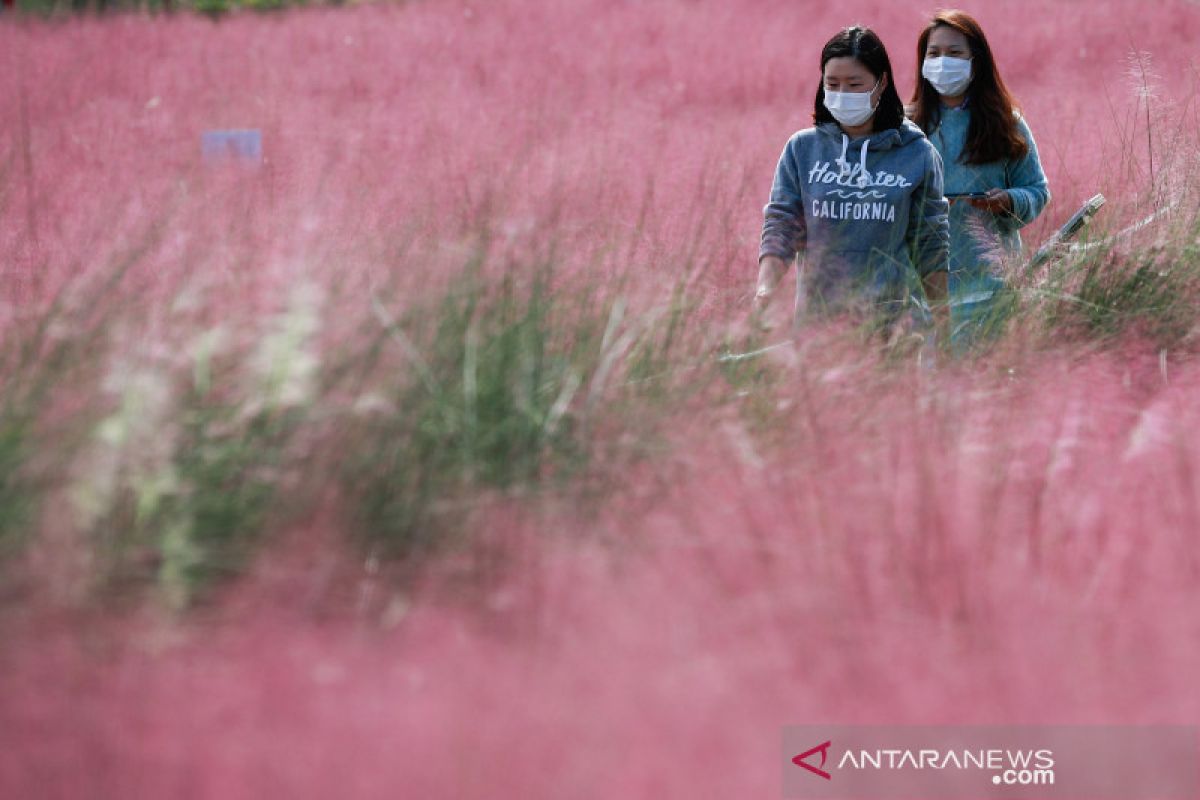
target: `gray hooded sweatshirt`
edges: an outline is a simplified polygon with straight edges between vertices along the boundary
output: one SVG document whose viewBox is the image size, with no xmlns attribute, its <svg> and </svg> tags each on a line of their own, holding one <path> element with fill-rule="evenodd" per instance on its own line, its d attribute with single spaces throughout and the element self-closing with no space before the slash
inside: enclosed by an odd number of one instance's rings
<svg viewBox="0 0 1200 800">
<path fill-rule="evenodd" d="M 796 316 L 823 310 L 841 310 L 854 306 L 893 316 L 911 308 L 913 297 L 920 298 L 919 278 L 948 268 L 948 204 L 943 195 L 942 163 L 938 153 L 916 125 L 906 119 L 901 126 L 851 140 L 836 123 L 825 123 L 795 133 L 786 144 L 777 166 L 769 202 L 765 208 L 759 256 L 776 255 L 788 263 L 800 255 Z"/>
</svg>

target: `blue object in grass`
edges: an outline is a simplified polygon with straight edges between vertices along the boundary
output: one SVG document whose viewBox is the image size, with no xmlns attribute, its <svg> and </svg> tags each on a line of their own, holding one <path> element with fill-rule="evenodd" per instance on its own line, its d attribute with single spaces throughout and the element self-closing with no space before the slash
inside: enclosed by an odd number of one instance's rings
<svg viewBox="0 0 1200 800">
<path fill-rule="evenodd" d="M 254 166 L 261 165 L 263 159 L 262 138 L 261 131 L 257 129 L 233 129 L 229 130 L 212 130 L 203 132 L 201 138 L 201 149 L 203 158 L 206 163 L 236 163 Z"/>
</svg>

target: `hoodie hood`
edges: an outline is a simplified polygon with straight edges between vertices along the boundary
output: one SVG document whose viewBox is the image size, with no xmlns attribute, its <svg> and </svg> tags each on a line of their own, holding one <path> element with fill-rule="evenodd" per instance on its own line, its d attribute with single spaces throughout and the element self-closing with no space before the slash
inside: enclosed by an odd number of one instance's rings
<svg viewBox="0 0 1200 800">
<path fill-rule="evenodd" d="M 882 151 L 906 145 L 915 140 L 925 138 L 925 135 L 917 125 L 907 118 L 902 121 L 900 126 L 869 134 L 865 139 L 871 151 Z M 843 138 L 852 143 L 863 141 L 859 139 L 852 139 L 842 130 L 841 126 L 834 122 L 826 122 L 817 125 L 816 130 L 823 137 L 828 137 L 840 143 Z"/>
</svg>

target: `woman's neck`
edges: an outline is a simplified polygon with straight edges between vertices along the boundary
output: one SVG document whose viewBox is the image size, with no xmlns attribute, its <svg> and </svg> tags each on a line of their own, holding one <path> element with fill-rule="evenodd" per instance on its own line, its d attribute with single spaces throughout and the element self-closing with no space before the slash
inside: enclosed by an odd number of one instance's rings
<svg viewBox="0 0 1200 800">
<path fill-rule="evenodd" d="M 852 139 L 854 139 L 870 135 L 873 131 L 873 118 L 858 126 L 848 126 L 839 124 L 845 134 Z"/>
<path fill-rule="evenodd" d="M 960 108 L 966 99 L 966 93 L 955 96 L 941 96 L 941 103 L 945 106 L 951 108 Z"/>
</svg>

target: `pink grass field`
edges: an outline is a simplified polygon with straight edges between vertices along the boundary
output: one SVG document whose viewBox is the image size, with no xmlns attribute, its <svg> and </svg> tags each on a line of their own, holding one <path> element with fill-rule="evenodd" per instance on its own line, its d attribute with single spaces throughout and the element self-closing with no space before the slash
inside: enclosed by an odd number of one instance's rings
<svg viewBox="0 0 1200 800">
<path fill-rule="evenodd" d="M 929 372 L 885 369 L 868 353 L 809 342 L 778 361 L 785 424 L 764 440 L 734 405 L 685 410 L 669 426 L 670 450 L 638 467 L 600 512 L 584 515 L 563 503 L 495 499 L 472 516 L 476 547 L 431 562 L 415 581 L 399 583 L 348 545 L 331 515 L 295 524 L 208 605 L 179 617 L 150 604 L 115 610 L 89 604 L 47 544 L 9 567 L 0 597 L 0 798 L 737 798 L 780 797 L 780 727 L 816 723 L 1200 723 L 1200 366 L 1188 352 L 1156 352 L 1133 340 L 1113 347 L 1035 346 L 1018 330 L 986 358 Z M 912 89 L 915 39 L 931 6 L 909 3 L 500 1 L 476 4 L 429 1 L 259 15 L 77 18 L 40 22 L 0 16 L 0 334 L 48 304 L 58 291 L 131 263 L 123 301 L 138 309 L 114 344 L 169 335 L 180 296 L 203 290 L 208 314 L 233 324 L 282 307 L 297 282 L 323 287 L 322 335 L 344 342 L 376 282 L 407 296 L 444 282 L 485 235 L 502 265 L 552 256 L 566 275 L 625 282 L 642 305 L 661 303 L 685 277 L 713 329 L 738 320 L 753 286 L 761 210 L 782 143 L 810 118 L 820 44 L 844 24 L 870 23 L 888 43 L 903 97 Z M 1055 199 L 1025 238 L 1034 246 L 1096 191 L 1110 197 L 1110 225 L 1144 214 L 1152 194 L 1180 190 L 1195 163 L 1200 6 L 1193 2 L 1019 2 L 966 5 L 981 21 L 1036 136 Z M 261 128 L 266 162 L 260 169 L 210 169 L 200 162 L 200 133 L 215 128 Z M 1149 52 L 1155 182 L 1151 188 L 1145 118 L 1127 56 Z"/>
</svg>

